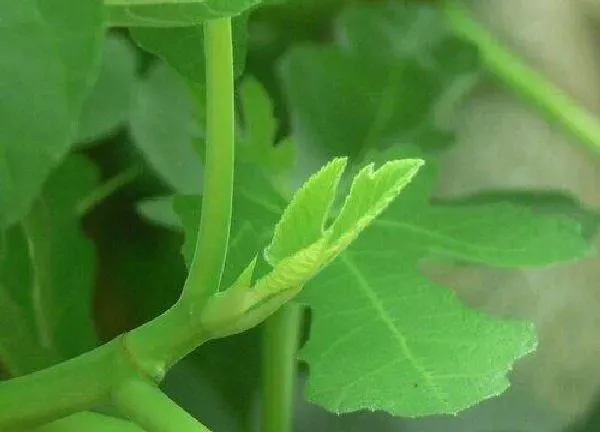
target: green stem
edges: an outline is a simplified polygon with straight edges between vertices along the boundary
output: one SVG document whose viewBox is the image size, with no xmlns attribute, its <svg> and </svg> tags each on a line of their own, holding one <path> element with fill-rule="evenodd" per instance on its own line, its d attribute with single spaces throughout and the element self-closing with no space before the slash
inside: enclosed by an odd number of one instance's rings
<svg viewBox="0 0 600 432">
<path fill-rule="evenodd" d="M 148 432 L 211 432 L 207 428 L 165 395 L 155 384 L 147 380 L 139 378 L 131 378 L 123 382 L 113 391 L 112 399 L 116 406 L 124 414 Z"/>
<path fill-rule="evenodd" d="M 183 298 L 201 308 L 208 297 L 218 290 L 225 262 L 231 221 L 234 165 L 234 131 L 235 125 L 234 94 L 233 54 L 231 18 L 209 20 L 205 26 L 206 83 L 207 87 L 206 100 L 207 109 L 206 140 L 206 154 L 201 221 L 195 248 L 195 252 L 183 293 Z"/>
<path fill-rule="evenodd" d="M 265 322 L 263 338 L 263 359 L 262 372 L 263 394 L 263 432 L 288 432 L 292 431 L 297 361 L 297 356 L 302 318 L 302 308 L 298 305 L 291 302 L 282 307 Z"/>
<path fill-rule="evenodd" d="M 20 431 L 37 426 L 78 411 L 87 409 L 107 397 L 109 393 L 114 371 L 111 367 L 120 347 L 117 339 L 108 343 L 101 348 L 87 353 L 81 356 L 50 368 L 20 377 L 13 378 L 0 384 L 0 431 Z"/>
<path fill-rule="evenodd" d="M 444 3 L 445 13 L 449 24 L 456 34 L 476 46 L 479 50 L 481 58 L 486 67 L 516 93 L 534 105 L 551 120 L 559 124 L 571 133 L 582 143 L 593 151 L 600 153 L 600 124 L 596 118 L 584 109 L 561 89 L 552 83 L 544 76 L 534 70 L 513 54 L 488 31 L 480 24 L 476 22 L 467 9 L 458 2 L 450 0 Z"/>
</svg>

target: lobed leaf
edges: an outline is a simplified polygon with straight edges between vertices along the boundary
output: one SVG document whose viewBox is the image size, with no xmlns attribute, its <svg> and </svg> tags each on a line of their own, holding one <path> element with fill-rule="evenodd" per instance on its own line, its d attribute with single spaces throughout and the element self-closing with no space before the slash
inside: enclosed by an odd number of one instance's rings
<svg viewBox="0 0 600 432">
<path fill-rule="evenodd" d="M 378 219 L 335 261 L 310 282 L 300 295 L 300 300 L 309 304 L 314 310 L 314 320 L 310 338 L 302 354 L 311 369 L 307 393 L 310 400 L 338 413 L 362 409 L 384 410 L 396 415 L 413 417 L 443 413 L 454 413 L 500 393 L 509 385 L 505 376 L 515 361 L 535 348 L 535 338 L 532 327 L 528 323 L 497 320 L 466 308 L 454 296 L 451 290 L 432 284 L 418 270 L 421 260 L 440 255 L 499 266 L 520 266 L 543 265 L 587 256 L 592 248 L 582 237 L 578 223 L 565 219 L 536 214 L 528 208 L 505 203 L 478 205 L 432 205 L 429 200 L 435 181 L 435 164 L 430 162 Z M 407 151 L 396 148 L 372 158 L 378 160 L 406 157 Z"/>
<path fill-rule="evenodd" d="M 412 417 L 439 414 L 454 414 L 483 400 L 499 394 L 509 386 L 505 375 L 515 360 L 532 351 L 537 344 L 532 326 L 524 322 L 499 321 L 467 308 L 458 301 L 451 290 L 433 284 L 417 272 L 413 258 L 393 249 L 383 249 L 369 238 L 363 245 L 345 253 L 305 288 L 301 296 L 313 306 L 314 318 L 310 339 L 300 355 L 309 363 L 310 371 L 307 394 L 309 400 L 337 413 L 366 409 L 383 410 L 397 416 Z"/>
<path fill-rule="evenodd" d="M 0 230 L 15 223 L 26 214 L 52 170 L 60 164 L 73 143 L 75 131 L 82 105 L 90 90 L 98 72 L 104 29 L 102 4 L 100 0 L 81 1 L 61 0 L 24 0 L 0 2 L 0 14 L 2 21 L 0 28 L 0 95 L 0 129 L 2 133 L 0 140 Z"/>
</svg>

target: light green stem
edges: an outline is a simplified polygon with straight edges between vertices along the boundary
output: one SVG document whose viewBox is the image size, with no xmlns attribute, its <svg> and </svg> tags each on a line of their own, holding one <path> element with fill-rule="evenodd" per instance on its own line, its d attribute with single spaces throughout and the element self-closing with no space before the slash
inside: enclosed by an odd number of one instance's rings
<svg viewBox="0 0 600 432">
<path fill-rule="evenodd" d="M 201 424 L 193 417 L 165 395 L 155 384 L 147 380 L 139 378 L 131 378 L 120 384 L 113 393 L 112 398 L 115 405 L 124 414 L 148 432 L 210 432 L 208 428 Z"/>
<path fill-rule="evenodd" d="M 231 18 L 209 20 L 205 25 L 206 81 L 207 88 L 206 99 L 207 113 L 206 136 L 206 153 L 201 221 L 193 259 L 184 289 L 182 298 L 194 303 L 198 308 L 203 306 L 207 298 L 218 290 L 225 262 L 231 221 L 234 165 L 234 131 L 235 127 L 234 94 L 233 52 Z"/>
<path fill-rule="evenodd" d="M 263 395 L 263 432 L 291 432 L 293 424 L 294 400 L 297 365 L 297 356 L 302 318 L 302 308 L 298 305 L 291 302 L 282 307 L 265 322 L 263 338 L 263 356 L 262 373 Z"/>
<path fill-rule="evenodd" d="M 108 396 L 114 371 L 110 369 L 120 348 L 119 338 L 104 345 L 101 349 L 97 349 L 77 358 L 47 369 L 0 383 L 0 431 L 20 431 L 46 423 L 68 414 L 87 409 Z"/>
<path fill-rule="evenodd" d="M 597 119 L 559 88 L 552 83 L 544 76 L 534 70 L 513 54 L 487 30 L 473 18 L 467 9 L 457 1 L 450 0 L 444 3 L 445 12 L 448 22 L 455 33 L 476 46 L 479 50 L 482 61 L 490 72 L 496 76 L 515 92 L 534 105 L 551 120 L 559 124 L 571 133 L 583 144 L 595 152 L 600 153 L 600 124 Z"/>
</svg>

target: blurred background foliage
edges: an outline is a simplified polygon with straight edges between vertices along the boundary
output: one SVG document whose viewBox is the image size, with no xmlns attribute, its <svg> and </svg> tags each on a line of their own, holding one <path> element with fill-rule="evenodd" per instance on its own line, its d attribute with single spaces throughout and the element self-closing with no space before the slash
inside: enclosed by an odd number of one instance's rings
<svg viewBox="0 0 600 432">
<path fill-rule="evenodd" d="M 391 92 L 392 97 L 410 101 L 401 112 L 393 112 L 380 129 L 376 140 L 402 140 L 424 146 L 424 150 L 436 154 L 451 142 L 458 106 L 477 84 L 490 85 L 488 78 L 482 77 L 475 50 L 445 35 L 442 20 L 435 16 L 435 1 L 422 2 L 423 13 L 434 17 L 424 25 L 398 21 L 392 47 L 386 47 L 377 37 L 383 27 L 389 2 L 373 0 L 291 0 L 256 10 L 247 17 L 247 38 L 238 37 L 238 59 L 247 58 L 244 74 L 256 77 L 273 102 L 275 142 L 282 140 L 294 127 L 295 119 L 318 111 L 320 118 L 346 127 L 324 145 L 314 142 L 315 131 L 298 131 L 298 181 L 331 154 L 362 152 L 347 137 L 362 135 L 360 119 L 369 112 L 369 93 Z M 198 121 L 203 115 L 176 74 L 160 60 L 136 46 L 136 41 L 153 53 L 162 49 L 153 45 L 151 32 L 112 31 L 105 45 L 103 68 L 95 89 L 85 107 L 79 133 L 78 151 L 94 161 L 107 188 L 106 196 L 90 204 L 84 227 L 96 246 L 100 262 L 95 294 L 95 318 L 103 341 L 156 316 L 176 300 L 185 276 L 185 266 L 181 253 L 182 233 L 167 197 L 174 192 L 193 194 L 199 192 L 201 165 L 199 157 L 203 132 Z M 359 413 L 337 416 L 302 401 L 301 390 L 305 369 L 298 375 L 297 431 L 424 431 L 505 432 L 600 431 L 600 404 L 590 403 L 577 415 L 561 412 L 529 392 L 517 383 L 505 396 L 486 402 L 454 418 L 396 419 L 381 413 Z M 259 414 L 260 326 L 249 333 L 206 344 L 175 368 L 166 379 L 165 389 L 179 402 L 216 431 L 250 431 Z M 573 205 L 573 197 L 562 193 L 530 196 L 525 191 L 509 198 L 529 202 L 541 211 L 574 212 L 592 237 L 598 216 L 581 205 Z M 354 58 L 340 51 L 336 65 L 325 64 L 319 50 L 335 50 L 334 41 L 345 43 L 344 25 L 356 27 L 350 8 L 357 3 L 368 5 L 376 12 L 360 24 L 363 38 L 353 46 L 360 51 Z M 398 68 L 398 80 L 384 89 L 380 71 Z M 290 113 L 286 101 L 293 100 L 300 112 Z M 434 73 L 430 73 L 427 54 L 435 58 Z M 500 199 L 496 196 L 482 195 L 478 199 Z M 388 53 L 402 48 L 396 59 Z M 189 79 L 196 71 L 190 70 L 183 72 Z M 423 118 L 436 126 L 422 126 Z M 440 93 L 448 96 L 440 103 Z"/>
</svg>

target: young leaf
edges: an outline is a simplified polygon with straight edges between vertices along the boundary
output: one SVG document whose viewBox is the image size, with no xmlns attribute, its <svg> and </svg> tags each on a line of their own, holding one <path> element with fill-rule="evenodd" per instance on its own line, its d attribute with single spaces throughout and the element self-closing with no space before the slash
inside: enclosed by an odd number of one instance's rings
<svg viewBox="0 0 600 432">
<path fill-rule="evenodd" d="M 273 229 L 285 206 L 285 199 L 276 191 L 271 182 L 257 167 L 248 164 L 238 163 L 235 170 L 233 205 L 233 214 L 229 245 L 228 256 L 224 272 L 222 285 L 226 287 L 233 283 L 240 273 L 268 242 L 272 235 Z M 193 256 L 201 210 L 201 198 L 197 196 L 176 196 L 174 200 L 174 209 L 179 216 L 185 232 L 185 241 L 183 249 L 185 259 L 188 265 Z M 259 274 L 263 272 L 264 264 L 261 260 L 257 264 Z"/>
<path fill-rule="evenodd" d="M 136 54 L 129 43 L 122 38 L 114 35 L 109 35 L 105 42 L 102 65 L 98 79 L 83 107 L 79 122 L 77 142 L 91 142 L 111 132 L 128 118 L 136 75 Z"/>
<path fill-rule="evenodd" d="M 311 177 L 292 199 L 275 228 L 272 240 L 265 250 L 265 259 L 274 269 L 256 281 L 253 287 L 245 292 L 230 288 L 212 297 L 204 313 L 209 317 L 227 309 L 227 319 L 215 327 L 211 327 L 211 321 L 204 321 L 204 327 L 216 337 L 222 337 L 245 330 L 261 322 L 296 295 L 308 281 L 345 249 L 360 233 L 365 227 L 377 217 L 412 179 L 422 164 L 422 159 L 391 161 L 376 171 L 369 166 L 356 176 L 346 203 L 340 214 L 341 222 L 334 221 L 332 227 L 341 226 L 342 230 L 325 230 L 325 223 L 346 163 L 346 159 L 335 159 Z M 372 191 L 362 188 L 366 184 L 374 185 L 375 198 L 370 200 L 367 195 Z M 361 206 L 361 201 L 369 201 L 369 207 Z M 237 304 L 238 308 L 230 308 L 231 304 Z M 243 301 L 238 298 L 244 294 Z"/>
<path fill-rule="evenodd" d="M 274 266 L 284 259 L 322 240 L 325 241 L 320 265 L 324 265 L 342 252 L 371 223 L 383 212 L 413 178 L 424 162 L 419 159 L 391 160 L 375 171 L 372 163 L 366 166 L 354 177 L 350 191 L 341 210 L 329 228 L 325 232 L 325 223 L 334 199 L 346 163 L 346 159 L 335 159 L 310 178 L 296 194 L 288 206 L 276 227 L 272 242 L 265 250 L 265 256 L 268 262 Z"/>
<path fill-rule="evenodd" d="M 390 205 L 395 198 L 412 180 L 417 171 L 423 165 L 420 160 L 407 159 L 407 160 L 394 160 L 387 162 L 375 172 L 372 163 L 361 169 L 354 179 L 349 193 L 341 210 L 335 221 L 328 231 L 328 240 L 336 251 L 335 255 L 346 248 L 358 235 L 365 228 L 386 208 Z"/>
<path fill-rule="evenodd" d="M 76 209 L 78 203 L 95 185 L 97 176 L 93 166 L 84 159 L 74 157 L 69 159 L 51 176 L 42 193 L 21 223 L 13 227 L 0 236 L 0 359 L 13 375 L 20 375 L 34 371 L 80 354 L 94 347 L 96 340 L 91 314 L 92 296 L 95 269 L 93 248 L 81 230 Z"/>
<path fill-rule="evenodd" d="M 198 194 L 201 190 L 203 168 L 200 157 L 194 146 L 194 140 L 201 139 L 202 135 L 188 89 L 178 75 L 164 63 L 160 63 L 151 69 L 146 77 L 138 84 L 130 118 L 130 125 L 134 143 L 158 173 L 175 191 L 185 194 Z"/>
<path fill-rule="evenodd" d="M 382 148 L 401 143 L 415 143 L 421 146 L 438 147 L 447 144 L 448 126 L 446 117 L 456 103 L 475 82 L 477 67 L 475 50 L 451 36 L 435 8 L 422 2 L 377 2 L 377 4 L 358 4 L 348 7 L 337 22 L 338 45 L 326 47 L 297 47 L 285 55 L 280 66 L 284 92 L 288 100 L 292 117 L 293 140 L 300 146 L 306 147 L 326 156 L 348 155 L 352 160 L 358 160 L 371 148 Z"/>
<path fill-rule="evenodd" d="M 118 27 L 133 27 L 137 26 L 152 27 L 178 27 L 199 25 L 207 20 L 226 17 L 234 17 L 259 4 L 262 0 L 103 0 L 109 12 L 109 24 Z"/>
<path fill-rule="evenodd" d="M 587 256 L 592 249 L 582 238 L 577 224 L 567 220 L 534 214 L 529 209 L 504 203 L 481 206 L 432 206 L 429 201 L 435 178 L 434 162 L 430 162 L 426 168 L 346 252 L 308 284 L 299 297 L 314 309 L 314 320 L 310 338 L 302 354 L 311 369 L 308 392 L 311 400 L 337 413 L 362 409 L 383 410 L 402 416 L 418 416 L 458 412 L 484 399 L 501 393 L 508 385 L 505 375 L 514 361 L 535 348 L 535 338 L 531 326 L 522 322 L 499 321 L 467 309 L 457 301 L 451 291 L 433 284 L 418 272 L 419 262 L 433 255 L 456 257 L 472 262 L 482 262 L 498 266 L 520 266 L 541 265 Z M 406 157 L 406 152 L 393 149 L 376 159 Z"/>
<path fill-rule="evenodd" d="M 49 174 L 64 158 L 73 142 L 76 123 L 79 117 L 82 104 L 94 81 L 99 65 L 104 30 L 103 19 L 103 7 L 100 0 L 80 1 L 74 2 L 70 0 L 42 1 L 25 0 L 0 2 L 0 14 L 2 21 L 0 28 L 0 95 L 0 129 L 2 133 L 0 140 L 0 230 L 18 221 L 28 210 Z"/>
<path fill-rule="evenodd" d="M 273 239 L 270 244 L 265 250 L 265 256 L 267 261 L 274 266 L 282 260 L 315 243 L 323 237 L 325 225 L 343 173 L 346 166 L 346 159 L 339 158 L 333 160 L 312 176 L 295 194 L 293 199 L 287 207 L 275 228 Z"/>
</svg>

